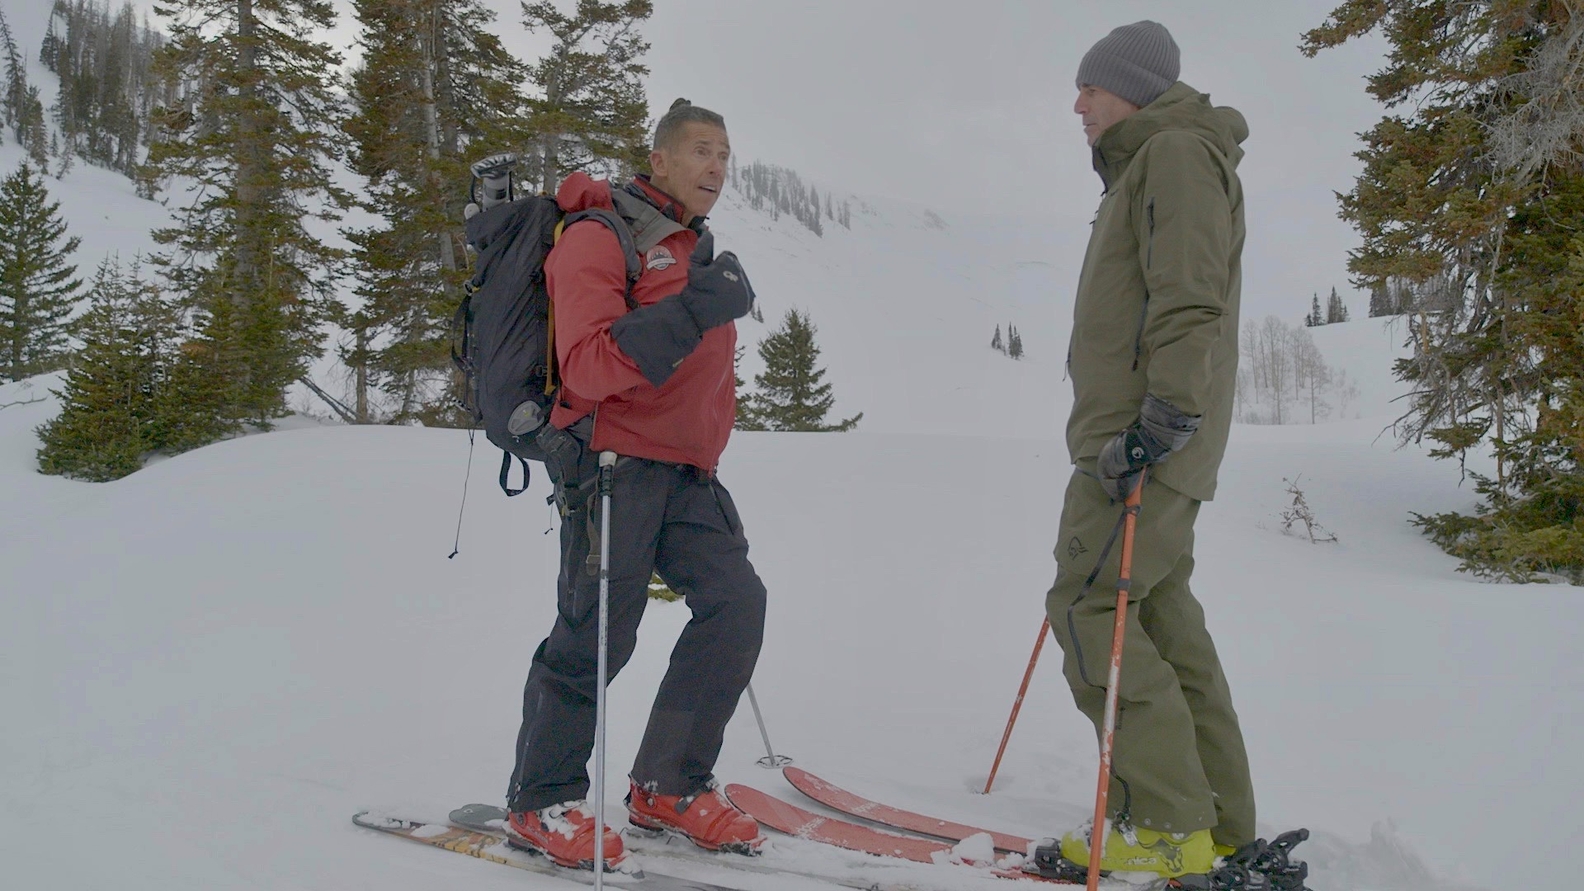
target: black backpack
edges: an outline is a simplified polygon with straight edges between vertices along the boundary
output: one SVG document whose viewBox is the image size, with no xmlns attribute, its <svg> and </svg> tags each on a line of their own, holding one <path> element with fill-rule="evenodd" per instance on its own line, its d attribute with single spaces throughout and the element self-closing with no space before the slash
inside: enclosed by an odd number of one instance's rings
<svg viewBox="0 0 1584 891">
<path fill-rule="evenodd" d="M 477 213 L 466 222 L 466 242 L 478 252 L 474 275 L 465 285 L 465 296 L 453 317 L 452 360 L 466 378 L 461 402 L 475 426 L 483 428 L 489 441 L 504 450 L 499 483 L 508 496 L 520 494 L 528 486 L 528 461 L 544 462 L 546 455 L 534 435 L 548 420 L 558 386 L 553 329 L 543 264 L 563 228 L 582 219 L 597 219 L 613 230 L 628 257 L 629 304 L 631 283 L 641 271 L 629 228 L 617 214 L 599 208 L 565 216 L 551 196 L 532 196 L 505 203 Z M 523 488 L 512 489 L 507 482 L 513 456 L 523 465 Z"/>
<path fill-rule="evenodd" d="M 565 215 L 553 197 L 537 195 L 511 200 L 513 154 L 485 158 L 473 166 L 475 181 L 472 198 L 488 207 L 466 220 L 466 242 L 477 254 L 474 276 L 464 285 L 466 294 L 453 319 L 452 361 L 466 378 L 461 402 L 476 428 L 482 426 L 489 440 L 504 451 L 500 473 L 500 487 L 510 497 L 521 493 L 528 486 L 528 461 L 545 462 L 547 455 L 535 435 L 548 420 L 559 384 L 556 368 L 553 322 L 544 269 L 545 260 L 564 229 L 587 218 L 600 221 L 616 235 L 626 260 L 626 302 L 629 310 L 637 308 L 631 288 L 643 271 L 642 254 L 682 227 L 651 206 L 632 185 L 611 190 L 616 211 L 594 208 Z M 513 456 L 523 465 L 523 488 L 509 488 L 508 477 Z"/>
</svg>

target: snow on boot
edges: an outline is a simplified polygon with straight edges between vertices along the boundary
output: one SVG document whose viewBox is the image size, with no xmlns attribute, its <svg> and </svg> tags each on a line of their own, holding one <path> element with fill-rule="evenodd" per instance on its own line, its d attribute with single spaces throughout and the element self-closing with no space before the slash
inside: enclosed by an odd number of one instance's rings
<svg viewBox="0 0 1584 891">
<path fill-rule="evenodd" d="M 630 822 L 637 828 L 653 832 L 669 831 L 683 835 L 700 847 L 708 850 L 753 855 L 758 854 L 766 839 L 755 819 L 733 805 L 713 782 L 701 791 L 685 796 L 661 795 L 633 781 L 626 801 Z"/>
<path fill-rule="evenodd" d="M 528 848 L 543 855 L 556 864 L 564 867 L 593 870 L 594 866 L 596 821 L 593 811 L 585 801 L 579 800 L 550 806 L 534 811 L 510 811 L 506 822 L 508 838 L 515 846 Z M 620 836 L 605 826 L 603 852 L 607 871 L 619 871 L 627 859 Z"/>
<path fill-rule="evenodd" d="M 1163 877 L 1173 878 L 1185 875 L 1210 873 L 1214 869 L 1216 857 L 1210 831 L 1205 829 L 1187 833 L 1164 833 L 1151 830 L 1113 824 L 1108 832 L 1100 865 L 1102 870 L 1110 872 L 1151 872 Z M 1079 866 L 1087 868 L 1090 862 L 1089 847 L 1092 823 L 1087 824 L 1063 836 L 1060 845 L 1061 856 Z"/>
</svg>

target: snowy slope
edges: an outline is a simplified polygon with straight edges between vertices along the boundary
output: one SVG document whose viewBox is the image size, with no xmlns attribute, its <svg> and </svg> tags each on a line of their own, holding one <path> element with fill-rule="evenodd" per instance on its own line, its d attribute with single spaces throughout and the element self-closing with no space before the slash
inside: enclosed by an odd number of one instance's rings
<svg viewBox="0 0 1584 891">
<path fill-rule="evenodd" d="M 552 618 L 555 537 L 542 483 L 512 502 L 493 491 L 494 452 L 479 446 L 458 556 L 450 561 L 468 444 L 460 431 L 319 426 L 305 420 L 166 460 L 115 484 L 90 485 L 37 475 L 35 429 L 56 411 L 48 378 L 0 387 L 0 448 L 0 820 L 0 886 L 49 889 L 524 888 L 558 883 L 374 837 L 349 825 L 353 810 L 380 806 L 436 817 L 463 800 L 498 800 L 504 790 L 529 658 Z M 1093 734 L 1072 707 L 1048 647 L 993 795 L 978 796 L 1039 622 L 1067 459 L 1060 435 L 1071 396 L 1062 369 L 1083 230 L 965 215 L 890 199 L 855 199 L 852 231 L 829 223 L 821 239 L 787 218 L 774 222 L 728 193 L 712 218 L 723 248 L 737 250 L 756 285 L 768 322 L 742 324 L 745 378 L 759 369 L 751 346 L 793 305 L 811 311 L 842 416 L 866 412 L 858 433 L 839 436 L 738 434 L 721 471 L 742 509 L 773 607 L 756 686 L 777 750 L 870 796 L 1027 835 L 1057 834 L 1085 816 L 1093 789 Z M 1547 888 L 1572 879 L 1567 859 L 1541 854 L 1577 833 L 1584 775 L 1569 752 L 1584 728 L 1584 670 L 1571 655 L 1584 604 L 1575 588 L 1477 585 L 1404 522 L 1408 514 L 1471 507 L 1454 468 L 1392 447 L 1380 429 L 1400 411 L 1387 369 L 1403 337 L 1375 319 L 1313 330 L 1325 358 L 1359 383 L 1358 419 L 1319 426 L 1235 427 L 1218 500 L 1202 513 L 1197 580 L 1244 719 L 1266 831 L 1309 825 L 1315 889 Z M 85 277 L 106 253 L 146 251 L 165 212 L 120 177 L 82 164 L 49 186 L 83 247 L 76 259 Z M 612 688 L 611 764 L 617 776 L 630 761 L 685 606 L 654 605 L 632 664 Z M 746 710 L 730 727 L 720 777 L 796 794 L 752 762 L 764 752 Z M 1312 545 L 1279 534 L 1285 478 L 1297 478 L 1338 544 Z M 880 873 L 854 859 L 780 838 L 769 857 L 872 878 Z M 1006 887 L 971 875 L 901 869 L 890 877 L 935 888 Z M 1016 363 L 987 347 L 996 324 L 1017 324 L 1029 355 Z M 706 878 L 766 891 L 788 885 L 718 869 Z M 20 152 L 0 144 L 0 170 L 14 169 Z"/>
<path fill-rule="evenodd" d="M 163 461 L 120 483 L 93 487 L 33 473 L 34 428 L 54 410 L 49 400 L 0 410 L 0 492 L 7 502 L 0 557 L 10 569 L 1 642 L 0 860 L 41 886 L 427 888 L 463 873 L 487 884 L 523 878 L 366 838 L 343 824 L 358 806 L 400 806 L 435 815 L 457 801 L 500 796 L 528 655 L 549 622 L 554 520 L 533 494 L 509 503 L 492 492 L 493 454 L 481 448 L 459 558 L 447 562 L 467 453 L 462 433 L 408 429 L 290 428 Z M 723 471 L 739 495 L 775 605 L 758 688 L 780 748 L 864 792 L 1030 834 L 1055 833 L 1081 817 L 1092 789 L 1089 733 L 1071 709 L 1049 650 L 994 796 L 976 797 L 1037 623 L 1066 461 L 1059 434 L 1070 398 L 1061 367 L 1070 310 L 1072 236 L 1007 220 L 928 219 L 918 206 L 875 200 L 820 240 L 788 219 L 774 222 L 726 198 L 714 224 L 752 273 L 771 324 L 793 304 L 812 311 L 842 413 L 866 412 L 860 433 L 841 437 L 739 435 Z M 1580 730 L 1580 670 L 1560 662 L 1579 606 L 1557 590 L 1474 585 L 1402 522 L 1406 513 L 1468 506 L 1453 472 L 1378 438 L 1399 387 L 1384 373 L 1401 337 L 1377 320 L 1314 330 L 1325 357 L 1360 383 L 1362 420 L 1314 427 L 1236 429 L 1223 495 L 1202 521 L 1200 585 L 1235 683 L 1270 830 L 1302 823 L 1317 829 L 1317 888 L 1410 888 L 1447 880 L 1519 888 L 1561 877 L 1559 868 L 1519 866 L 1513 886 L 1487 853 L 1577 818 L 1567 812 L 1581 781 L 1557 746 Z M 88 258 L 147 248 L 140 228 L 158 213 L 121 178 L 81 165 L 52 187 Z M 657 605 L 635 664 L 615 687 L 614 765 L 628 760 L 684 608 Z M 29 840 L 31 824 L 65 825 L 85 804 L 139 819 L 85 858 Z M 1308 546 L 1276 534 L 1286 477 L 1298 476 L 1339 545 Z M 758 733 L 739 720 L 720 770 L 726 780 L 781 784 L 753 767 Z M 987 348 L 990 332 L 1009 321 L 1019 325 L 1030 355 L 1017 363 Z M 1552 620 L 1537 630 L 1522 609 L 1491 610 L 1544 597 Z M 52 382 L 5 387 L 0 404 L 45 395 Z M 203 829 L 242 810 L 246 828 Z M 768 326 L 744 322 L 742 340 L 754 344 Z M 208 831 L 200 856 L 184 836 Z M 782 856 L 811 856 L 786 842 Z"/>
<path fill-rule="evenodd" d="M 462 554 L 448 562 L 467 450 L 464 433 L 403 428 L 311 428 L 247 437 L 161 462 L 121 482 L 98 486 L 37 477 L 31 466 L 32 430 L 54 410 L 49 400 L 0 410 L 0 488 L 9 507 L 0 554 L 9 578 L 0 607 L 0 864 L 26 888 L 432 888 L 460 882 L 486 889 L 542 880 L 361 834 L 345 821 L 358 807 L 402 807 L 423 815 L 503 793 L 528 657 L 552 618 L 553 535 L 541 488 L 508 503 L 479 472 L 464 520 Z M 1378 422 L 1235 429 L 1222 497 L 1203 513 L 1198 586 L 1223 652 L 1249 739 L 1265 828 L 1313 827 L 1314 888 L 1543 887 L 1567 879 L 1561 862 L 1498 863 L 1500 853 L 1579 826 L 1573 805 L 1584 789 L 1569 743 L 1584 729 L 1584 670 L 1568 655 L 1584 606 L 1574 589 L 1474 584 L 1402 521 L 1407 512 L 1468 506 L 1453 469 L 1374 441 Z M 974 431 L 968 436 L 739 434 L 722 469 L 742 508 L 774 606 L 756 685 L 778 750 L 876 797 L 1029 834 L 1055 833 L 1081 818 L 1092 790 L 1092 736 L 1071 707 L 1048 649 L 993 796 L 978 795 L 1039 618 L 1066 459 L 1059 442 Z M 613 687 L 612 768 L 628 764 L 685 607 L 655 605 L 633 663 Z M 1317 547 L 1277 533 L 1283 477 L 1301 473 L 1316 514 L 1342 541 Z M 746 712 L 730 728 L 721 777 L 784 790 L 780 778 L 755 768 L 759 738 Z M 847 859 L 780 840 L 776 852 L 850 870 Z M 82 825 L 83 815 L 107 826 L 84 857 L 81 836 L 41 829 Z M 39 394 L 38 383 L 0 388 L 0 404 Z M 771 888 L 730 872 L 717 881 Z"/>
<path fill-rule="evenodd" d="M 855 199 L 851 231 L 827 221 L 822 239 L 785 216 L 777 223 L 747 208 L 729 191 L 710 218 L 722 248 L 737 251 L 754 283 L 767 323 L 740 325 L 740 338 L 751 347 L 741 366 L 746 381 L 762 367 L 752 346 L 793 306 L 808 310 L 819 330 L 818 344 L 838 401 L 833 411 L 843 417 L 864 411 L 861 430 L 892 433 L 1005 433 L 1034 436 L 1055 435 L 1065 415 L 1060 386 L 1076 267 L 1058 268 L 1052 259 L 1073 235 L 1015 220 L 931 218 L 927 208 L 881 199 Z M 1017 363 L 988 347 L 996 327 L 1015 323 L 1024 336 L 1026 357 Z"/>
<path fill-rule="evenodd" d="M 60 203 L 60 215 L 67 223 L 67 237 L 81 237 L 79 249 L 67 258 L 77 269 L 77 276 L 87 284 L 100 263 L 109 256 L 119 256 L 124 264 L 130 264 L 137 254 L 149 255 L 158 247 L 150 235 L 152 228 L 170 225 L 170 214 L 161 204 L 136 197 L 133 181 L 120 174 L 78 161 L 58 180 L 53 166 L 43 182 L 51 201 Z M 0 147 L 0 178 L 14 173 L 26 156 L 6 131 L 6 140 Z"/>
</svg>

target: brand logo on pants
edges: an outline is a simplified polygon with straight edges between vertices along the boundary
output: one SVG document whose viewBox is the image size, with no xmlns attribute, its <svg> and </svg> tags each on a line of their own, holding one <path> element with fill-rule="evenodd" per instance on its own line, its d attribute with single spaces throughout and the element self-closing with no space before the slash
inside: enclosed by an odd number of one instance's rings
<svg viewBox="0 0 1584 891">
<path fill-rule="evenodd" d="M 1074 559 L 1087 552 L 1087 549 L 1076 535 L 1069 542 L 1067 550 L 1070 559 Z"/>
</svg>

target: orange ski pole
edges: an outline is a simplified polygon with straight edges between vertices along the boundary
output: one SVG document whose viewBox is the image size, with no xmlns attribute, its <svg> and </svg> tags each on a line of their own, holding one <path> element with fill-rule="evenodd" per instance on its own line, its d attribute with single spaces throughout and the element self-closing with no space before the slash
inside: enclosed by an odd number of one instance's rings
<svg viewBox="0 0 1584 891">
<path fill-rule="evenodd" d="M 1100 868 L 1107 832 L 1107 807 L 1113 746 L 1118 709 L 1121 665 L 1127 617 L 1133 545 L 1145 476 L 1141 470 L 1138 483 L 1125 501 L 1125 514 L 1112 646 L 1107 683 L 1104 718 L 1100 744 L 1100 758 L 1087 879 L 1087 891 L 1098 891 Z"/>
<path fill-rule="evenodd" d="M 1048 617 L 1043 620 L 1024 676 L 1015 700 L 997 753 L 984 790 L 984 794 L 989 794 L 1022 704 L 1043 645 L 1050 627 Z"/>
</svg>

